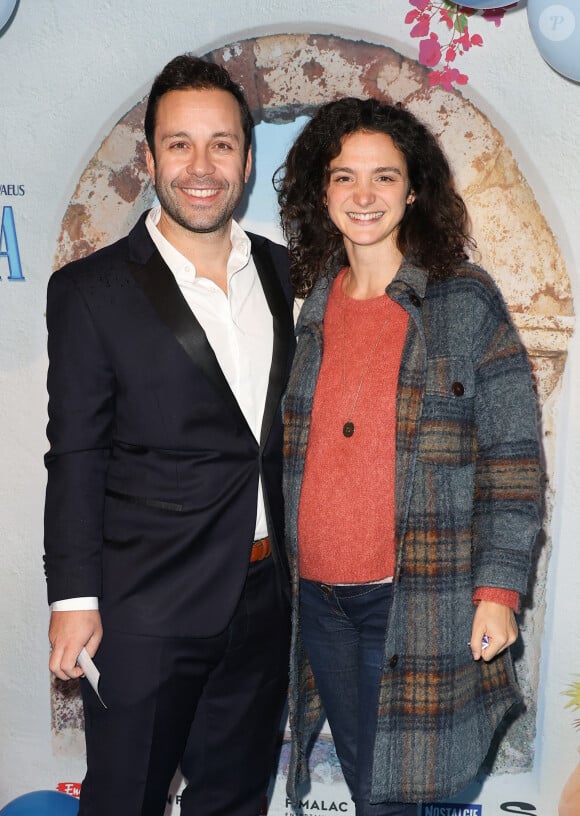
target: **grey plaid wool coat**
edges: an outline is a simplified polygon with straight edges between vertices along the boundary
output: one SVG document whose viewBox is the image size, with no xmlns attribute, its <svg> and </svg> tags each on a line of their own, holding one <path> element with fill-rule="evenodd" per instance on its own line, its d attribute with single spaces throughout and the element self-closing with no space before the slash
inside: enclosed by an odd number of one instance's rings
<svg viewBox="0 0 580 816">
<path fill-rule="evenodd" d="M 499 587 L 526 593 L 531 552 L 540 522 L 540 462 L 537 409 L 528 358 L 497 288 L 486 271 L 466 261 L 444 281 L 429 281 L 427 272 L 404 261 L 386 292 L 410 314 L 399 376 L 396 418 L 396 566 L 392 607 L 385 637 L 384 667 L 380 690 L 371 801 L 431 801 L 457 793 L 474 778 L 489 748 L 491 736 L 508 709 L 521 699 L 508 651 L 488 663 L 473 660 L 468 646 L 474 611 L 471 593 L 478 586 Z M 297 328 L 298 345 L 285 401 L 285 483 L 287 543 L 293 576 L 293 633 L 289 703 L 292 747 L 288 784 L 289 797 L 296 803 L 308 778 L 307 745 L 324 711 L 302 645 L 297 597 L 298 573 L 297 518 L 313 397 L 323 350 L 323 321 L 330 283 L 320 280 L 303 305 Z M 357 513 L 355 496 L 346 511 Z"/>
</svg>

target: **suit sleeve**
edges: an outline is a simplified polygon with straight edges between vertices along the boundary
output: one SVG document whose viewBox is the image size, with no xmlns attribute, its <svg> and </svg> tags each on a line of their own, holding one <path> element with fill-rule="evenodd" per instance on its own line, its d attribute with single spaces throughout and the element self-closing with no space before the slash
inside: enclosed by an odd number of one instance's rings
<svg viewBox="0 0 580 816">
<path fill-rule="evenodd" d="M 115 378 L 87 300 L 75 279 L 78 274 L 66 268 L 50 277 L 47 301 L 48 351 L 49 363 L 47 384 L 49 397 L 47 434 L 50 447 L 45 459 L 48 475 L 45 508 L 45 571 L 47 579 L 49 602 L 81 596 L 99 596 L 101 592 L 101 559 L 105 478 L 111 444 L 114 410 Z"/>
<path fill-rule="evenodd" d="M 477 453 L 473 527 L 473 588 L 499 588 L 525 594 L 533 547 L 540 525 L 541 495 L 541 472 L 537 404 L 528 357 L 499 292 L 491 283 L 475 307 L 476 367 L 475 412 L 477 431 Z"/>
</svg>

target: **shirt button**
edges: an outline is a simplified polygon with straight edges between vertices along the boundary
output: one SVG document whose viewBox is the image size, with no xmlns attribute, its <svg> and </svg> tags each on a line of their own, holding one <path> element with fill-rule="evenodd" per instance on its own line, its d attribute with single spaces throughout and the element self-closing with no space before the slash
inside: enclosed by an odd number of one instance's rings
<svg viewBox="0 0 580 816">
<path fill-rule="evenodd" d="M 398 655 L 396 654 L 390 658 L 389 663 L 389 664 L 391 668 L 395 668 L 398 662 Z"/>
<path fill-rule="evenodd" d="M 453 393 L 456 397 L 460 397 L 464 395 L 464 387 L 462 383 L 457 381 L 453 383 L 451 388 Z"/>
</svg>

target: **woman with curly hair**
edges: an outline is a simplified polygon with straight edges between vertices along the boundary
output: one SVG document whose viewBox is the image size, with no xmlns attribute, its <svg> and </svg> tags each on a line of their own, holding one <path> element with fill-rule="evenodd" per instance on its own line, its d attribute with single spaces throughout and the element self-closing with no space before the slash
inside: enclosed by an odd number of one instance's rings
<svg viewBox="0 0 580 816">
<path fill-rule="evenodd" d="M 515 616 L 527 584 L 531 550 L 540 524 L 540 466 L 536 406 L 528 358 L 492 277 L 468 259 L 473 248 L 465 205 L 453 186 L 449 164 L 433 134 L 407 110 L 372 99 L 345 98 L 322 106 L 298 137 L 278 175 L 277 187 L 296 291 L 305 299 L 297 326 L 298 347 L 285 401 L 285 486 L 288 547 L 293 574 L 294 602 L 290 711 L 293 746 L 287 789 L 295 803 L 308 776 L 307 748 L 325 712 L 358 816 L 400 816 L 415 813 L 417 803 L 454 795 L 475 778 L 497 726 L 509 708 L 520 701 L 508 648 L 518 637 Z"/>
</svg>

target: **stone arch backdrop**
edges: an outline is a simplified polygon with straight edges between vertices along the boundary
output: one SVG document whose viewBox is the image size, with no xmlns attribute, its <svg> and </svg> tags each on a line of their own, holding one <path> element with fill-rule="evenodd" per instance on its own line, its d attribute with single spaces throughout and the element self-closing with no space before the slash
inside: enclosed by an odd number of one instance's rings
<svg viewBox="0 0 580 816">
<path fill-rule="evenodd" d="M 204 56 L 225 66 L 244 87 L 256 122 L 285 123 L 312 112 L 320 103 L 345 95 L 374 96 L 402 103 L 429 125 L 440 138 L 453 167 L 459 188 L 468 205 L 482 265 L 496 278 L 532 359 L 541 407 L 547 482 L 544 534 L 536 550 L 536 574 L 520 622 L 525 644 L 517 656 L 517 673 L 527 701 L 527 711 L 510 726 L 495 761 L 495 771 L 524 771 L 533 767 L 533 747 L 538 700 L 540 649 L 544 623 L 546 572 L 551 548 L 550 527 L 553 496 L 550 485 L 555 451 L 555 413 L 569 340 L 574 328 L 574 310 L 569 279 L 556 240 L 502 136 L 485 115 L 458 92 L 429 87 L 427 68 L 387 47 L 326 35 L 286 34 L 237 41 Z M 117 123 L 84 170 L 63 219 L 54 268 L 93 251 L 125 234 L 155 197 L 145 168 L 143 122 L 145 100 L 141 100 Z M 52 720 L 55 751 L 82 752 L 82 714 L 77 691 L 55 682 L 52 694 Z"/>
</svg>

